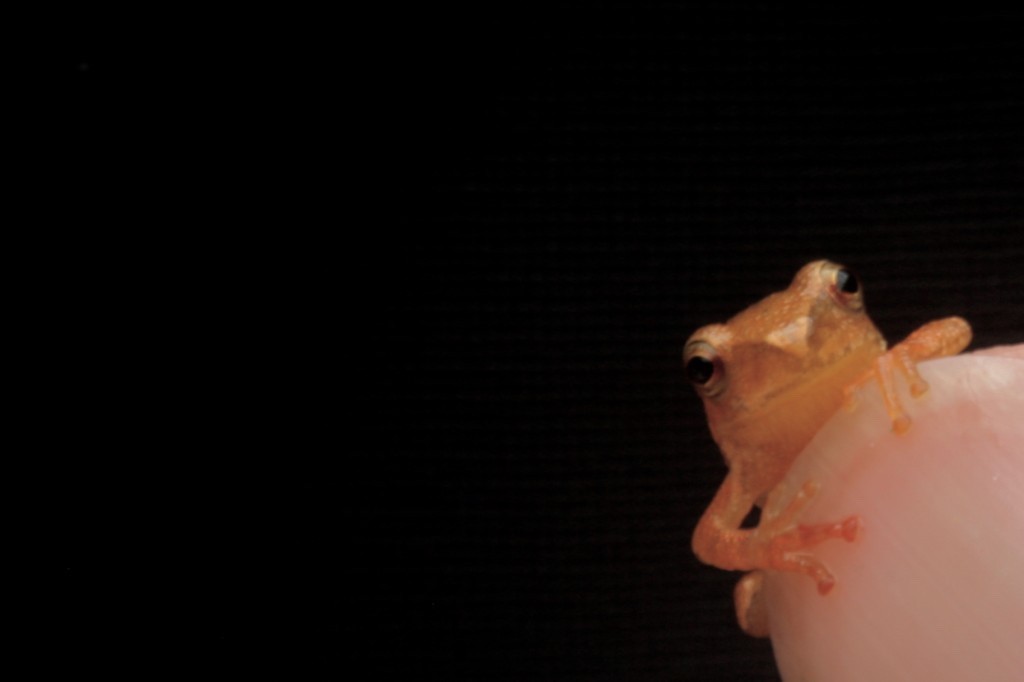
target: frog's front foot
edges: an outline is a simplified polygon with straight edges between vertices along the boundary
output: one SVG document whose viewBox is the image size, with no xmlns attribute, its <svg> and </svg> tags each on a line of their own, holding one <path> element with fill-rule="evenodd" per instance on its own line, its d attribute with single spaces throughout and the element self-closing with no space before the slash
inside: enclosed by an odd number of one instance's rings
<svg viewBox="0 0 1024 682">
<path fill-rule="evenodd" d="M 857 380 L 845 387 L 843 391 L 843 404 L 847 411 L 855 410 L 858 402 L 857 391 L 873 381 L 877 383 L 887 413 L 890 419 L 893 431 L 899 434 L 905 433 L 909 429 L 911 421 L 907 415 L 897 394 L 894 379 L 897 366 L 903 375 L 907 377 L 911 394 L 917 398 L 928 390 L 928 384 L 921 378 L 912 362 L 908 362 L 899 346 L 892 350 L 878 357 L 867 372 Z"/>
<path fill-rule="evenodd" d="M 824 596 L 831 591 L 835 584 L 835 578 L 819 560 L 808 554 L 800 553 L 801 549 L 809 548 L 831 538 L 839 538 L 852 542 L 859 534 L 862 525 L 858 516 L 851 516 L 838 523 L 802 524 L 771 537 L 768 551 L 771 558 L 766 568 L 804 573 L 816 581 L 819 593 Z M 739 624 L 744 631 L 755 637 L 767 637 L 770 633 L 768 611 L 763 592 L 764 571 L 753 571 L 743 576 L 737 584 L 734 593 L 734 603 Z"/>
<path fill-rule="evenodd" d="M 852 543 L 861 532 L 862 524 L 858 516 L 852 514 L 839 522 L 793 525 L 792 521 L 817 492 L 817 486 L 811 482 L 807 482 L 781 513 L 762 522 L 755 531 L 760 539 L 759 545 L 762 556 L 761 566 L 775 570 L 804 573 L 816 581 L 819 593 L 825 595 L 834 587 L 835 579 L 821 562 L 803 551 L 830 539 L 842 539 Z"/>
<path fill-rule="evenodd" d="M 816 558 L 802 551 L 830 539 L 841 539 L 852 543 L 860 534 L 862 526 L 859 516 L 852 515 L 837 523 L 802 524 L 773 536 L 768 541 L 765 549 L 766 559 L 765 566 L 775 570 L 804 573 L 816 581 L 819 593 L 825 595 L 834 587 L 835 579 L 823 564 Z"/>
<path fill-rule="evenodd" d="M 895 377 L 897 373 L 904 378 L 911 396 L 916 398 L 925 394 L 929 387 L 917 370 L 917 363 L 922 360 L 953 355 L 961 351 L 969 344 L 971 337 L 971 328 L 962 318 L 952 317 L 926 324 L 914 332 L 909 337 L 875 360 L 872 368 L 867 374 L 844 391 L 845 403 L 848 407 L 855 403 L 854 391 L 872 379 L 877 381 L 885 407 L 892 424 L 892 430 L 898 434 L 906 433 L 911 424 L 911 420 L 904 410 L 897 394 Z"/>
</svg>

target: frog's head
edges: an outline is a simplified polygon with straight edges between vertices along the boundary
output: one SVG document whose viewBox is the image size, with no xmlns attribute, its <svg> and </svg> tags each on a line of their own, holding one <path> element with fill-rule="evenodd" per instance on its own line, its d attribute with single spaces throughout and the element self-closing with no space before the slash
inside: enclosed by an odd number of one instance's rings
<svg viewBox="0 0 1024 682">
<path fill-rule="evenodd" d="M 885 341 L 865 312 L 862 288 L 856 276 L 845 267 L 828 261 L 815 261 L 803 267 L 786 290 L 771 295 L 722 324 L 711 324 L 695 331 L 684 348 L 684 365 L 688 377 L 703 400 L 711 429 L 721 445 L 723 435 L 739 436 L 753 429 L 763 436 L 777 433 L 787 438 L 808 439 L 838 406 L 844 387 L 869 369 L 874 359 L 885 350 Z"/>
</svg>

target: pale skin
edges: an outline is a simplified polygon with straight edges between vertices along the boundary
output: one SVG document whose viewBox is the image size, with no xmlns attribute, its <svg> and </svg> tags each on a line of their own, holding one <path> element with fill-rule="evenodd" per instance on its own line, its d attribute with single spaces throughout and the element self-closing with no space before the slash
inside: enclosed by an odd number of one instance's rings
<svg viewBox="0 0 1024 682">
<path fill-rule="evenodd" d="M 737 584 L 735 603 L 740 626 L 754 636 L 768 636 L 768 621 L 761 598 L 764 569 L 805 574 L 812 578 L 823 596 L 832 589 L 836 581 L 826 566 L 807 550 L 828 539 L 856 540 L 862 523 L 856 514 L 832 523 L 798 524 L 794 521 L 817 491 L 816 482 L 807 480 L 777 515 L 753 528 L 740 527 L 753 506 L 762 506 L 785 476 L 795 458 L 827 420 L 845 404 L 850 405 L 855 388 L 876 380 L 895 433 L 905 433 L 912 423 L 897 395 L 896 379 L 906 380 L 911 396 L 922 396 L 929 388 L 915 368 L 921 360 L 957 354 L 969 344 L 972 332 L 965 321 L 955 316 L 926 324 L 888 351 L 885 340 L 865 312 L 861 288 L 854 275 L 838 264 L 817 260 L 801 268 L 788 289 L 765 298 L 723 324 L 708 325 L 694 332 L 684 349 L 684 366 L 704 403 L 710 429 L 729 467 L 728 475 L 699 522 L 693 537 L 693 550 L 703 562 L 728 570 L 751 571 Z"/>
</svg>

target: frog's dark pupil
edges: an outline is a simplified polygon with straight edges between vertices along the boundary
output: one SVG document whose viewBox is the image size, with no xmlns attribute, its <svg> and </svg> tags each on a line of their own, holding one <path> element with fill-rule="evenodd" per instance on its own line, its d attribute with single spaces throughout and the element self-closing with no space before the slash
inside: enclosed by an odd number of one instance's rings
<svg viewBox="0 0 1024 682">
<path fill-rule="evenodd" d="M 701 356 L 695 356 L 688 361 L 686 368 L 687 375 L 690 381 L 694 383 L 703 385 L 710 380 L 714 372 L 715 367 L 713 362 Z"/>
<path fill-rule="evenodd" d="M 836 284 L 838 289 L 843 292 L 849 294 L 855 294 L 859 289 L 859 285 L 856 277 L 850 272 L 844 269 L 839 269 L 836 275 Z"/>
</svg>

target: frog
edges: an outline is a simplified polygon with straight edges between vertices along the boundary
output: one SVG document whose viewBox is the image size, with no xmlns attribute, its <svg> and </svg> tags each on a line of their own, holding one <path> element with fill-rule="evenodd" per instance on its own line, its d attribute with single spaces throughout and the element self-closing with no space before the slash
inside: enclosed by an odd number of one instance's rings
<svg viewBox="0 0 1024 682">
<path fill-rule="evenodd" d="M 818 484 L 807 480 L 774 517 L 745 523 L 755 507 L 761 508 L 786 475 L 793 461 L 830 417 L 842 408 L 855 409 L 857 389 L 874 381 L 879 389 L 893 432 L 903 435 L 912 425 L 898 391 L 897 380 L 904 380 L 911 398 L 922 397 L 929 389 L 916 367 L 923 360 L 957 354 L 969 345 L 973 331 L 965 320 L 955 316 L 928 322 L 891 348 L 866 312 L 862 284 L 853 271 L 835 262 L 820 259 L 801 267 L 787 289 L 770 295 L 723 323 L 706 325 L 693 333 L 683 348 L 684 371 L 703 402 L 709 429 L 727 464 L 728 474 L 695 527 L 691 547 L 699 560 L 719 568 L 746 572 L 734 589 L 734 603 L 740 627 L 755 637 L 770 637 L 769 618 L 762 591 L 766 571 L 796 572 L 813 578 L 820 594 L 828 595 L 837 580 L 809 549 L 828 540 L 856 541 L 864 525 L 857 514 L 829 523 L 798 524 L 799 514 L 816 495 Z"/>
</svg>

